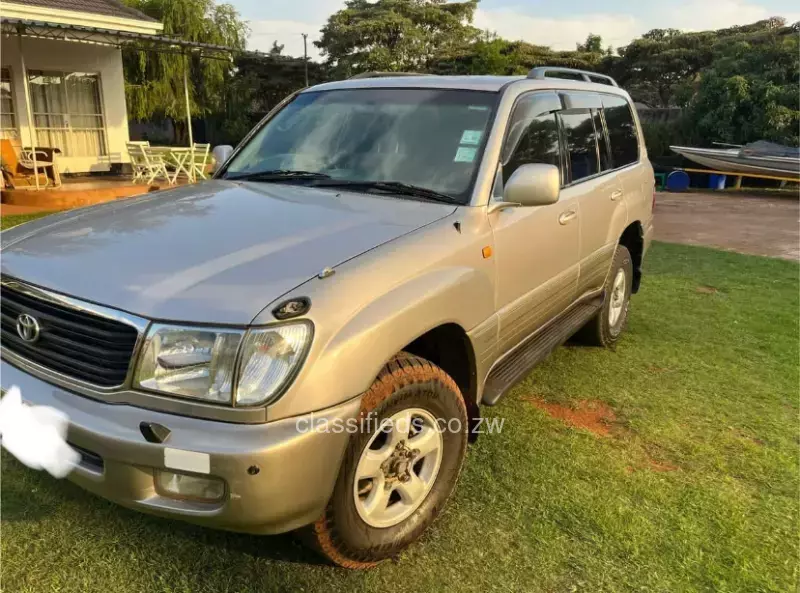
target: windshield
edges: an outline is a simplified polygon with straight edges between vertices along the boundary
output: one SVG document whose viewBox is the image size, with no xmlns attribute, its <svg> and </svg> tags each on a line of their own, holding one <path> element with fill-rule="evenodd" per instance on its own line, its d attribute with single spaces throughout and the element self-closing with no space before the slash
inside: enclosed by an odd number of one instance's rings
<svg viewBox="0 0 800 593">
<path fill-rule="evenodd" d="M 455 198 L 461 203 L 468 202 L 498 94 L 479 91 L 433 89 L 392 89 L 340 90 L 302 93 L 264 125 L 228 166 L 224 176 L 233 178 L 252 173 L 275 171 L 301 171 L 307 173 L 296 182 L 312 183 L 316 173 L 347 182 L 397 182 L 427 189 Z"/>
</svg>

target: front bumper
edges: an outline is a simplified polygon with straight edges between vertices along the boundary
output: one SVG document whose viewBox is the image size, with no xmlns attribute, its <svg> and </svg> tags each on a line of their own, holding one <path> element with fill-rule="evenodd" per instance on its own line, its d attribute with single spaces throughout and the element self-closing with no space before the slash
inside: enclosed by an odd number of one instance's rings
<svg viewBox="0 0 800 593">
<path fill-rule="evenodd" d="M 84 455 L 81 463 L 67 478 L 89 491 L 132 509 L 227 530 L 266 534 L 286 532 L 312 522 L 321 516 L 332 492 L 349 436 L 345 431 L 305 431 L 310 416 L 254 425 L 236 424 L 203 420 L 147 410 L 127 405 L 104 403 L 74 394 L 27 374 L 2 360 L 0 370 L 3 390 L 18 385 L 25 403 L 54 407 L 67 414 L 70 420 L 68 439 Z M 167 448 L 209 455 L 209 475 L 226 481 L 226 492 L 222 501 L 213 503 L 178 499 L 160 495 L 154 487 L 154 469 L 166 469 L 164 452 Z M 359 414 L 360 397 L 312 415 L 316 420 L 327 419 L 315 427 L 343 423 Z M 146 442 L 139 426 L 141 422 L 154 422 L 167 427 L 172 432 L 164 445 Z"/>
</svg>

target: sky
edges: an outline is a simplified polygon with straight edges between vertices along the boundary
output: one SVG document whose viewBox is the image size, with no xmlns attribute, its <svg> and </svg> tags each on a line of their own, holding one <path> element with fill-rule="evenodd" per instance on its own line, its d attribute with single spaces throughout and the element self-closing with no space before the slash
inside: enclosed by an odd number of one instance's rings
<svg viewBox="0 0 800 593">
<path fill-rule="evenodd" d="M 790 23 L 800 20 L 800 5 L 791 0 L 670 0 L 666 2 L 651 0 L 481 0 L 474 21 L 475 26 L 493 31 L 502 37 L 513 40 L 521 40 L 558 49 L 572 49 L 590 33 L 601 35 L 605 45 L 624 46 L 634 38 L 654 28 L 676 28 L 684 30 L 708 30 L 749 23 L 772 16 L 784 16 Z M 308 55 L 317 61 L 321 55 L 312 42 L 319 37 L 319 30 L 331 14 L 344 7 L 344 0 L 225 0 L 235 6 L 251 28 L 248 49 L 268 51 L 274 41 L 285 45 L 284 53 L 301 57 L 303 53 L 303 33 L 308 33 Z"/>
</svg>

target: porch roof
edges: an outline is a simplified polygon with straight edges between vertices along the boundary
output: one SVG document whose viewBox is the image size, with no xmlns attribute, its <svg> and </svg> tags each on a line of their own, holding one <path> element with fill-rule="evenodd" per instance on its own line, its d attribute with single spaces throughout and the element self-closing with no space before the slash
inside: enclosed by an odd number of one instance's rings
<svg viewBox="0 0 800 593">
<path fill-rule="evenodd" d="M 3 16 L 0 20 L 0 33 L 5 37 L 16 37 L 20 42 L 21 69 L 25 71 L 22 41 L 24 37 L 110 46 L 119 48 L 140 51 L 179 54 L 185 56 L 191 55 L 209 59 L 230 60 L 233 54 L 247 54 L 258 55 L 258 52 L 249 52 L 226 46 L 185 40 L 166 36 L 127 30 L 115 30 L 107 28 L 66 23 L 51 22 L 14 17 Z M 189 59 L 184 57 L 183 80 L 190 148 L 193 146 L 188 76 Z M 33 121 L 29 91 L 25 82 L 25 106 L 29 122 Z M 30 128 L 30 146 L 35 146 L 34 129 Z M 38 176 L 36 176 L 36 190 L 40 189 Z M 36 157 L 34 151 L 33 166 L 36 171 Z"/>
<path fill-rule="evenodd" d="M 249 54 L 258 55 L 259 52 L 249 52 L 226 46 L 185 40 L 166 36 L 115 30 L 89 26 L 56 23 L 16 18 L 3 17 L 0 21 L 0 28 L 4 36 L 19 36 L 44 39 L 64 40 L 163 53 L 194 54 L 204 58 L 229 60 L 232 54 Z"/>
<path fill-rule="evenodd" d="M 34 6 L 50 9 L 63 10 L 67 10 L 82 13 L 96 14 L 115 17 L 123 17 L 146 21 L 154 21 L 156 20 L 143 13 L 135 9 L 124 4 L 118 0 L 10 0 L 15 4 Z"/>
</svg>

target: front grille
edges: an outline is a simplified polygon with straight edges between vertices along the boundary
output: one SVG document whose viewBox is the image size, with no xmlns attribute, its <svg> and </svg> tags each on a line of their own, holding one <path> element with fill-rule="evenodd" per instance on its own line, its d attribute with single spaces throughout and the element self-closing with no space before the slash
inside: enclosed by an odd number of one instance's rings
<svg viewBox="0 0 800 593">
<path fill-rule="evenodd" d="M 33 362 L 73 378 L 103 387 L 121 386 L 126 377 L 138 335 L 137 329 L 124 323 L 48 301 L 42 300 L 4 285 L 0 288 L 0 335 L 3 347 Z M 40 331 L 38 340 L 32 343 L 23 340 L 17 332 L 17 321 L 20 314 L 27 314 L 35 318 L 39 325 Z"/>
</svg>

